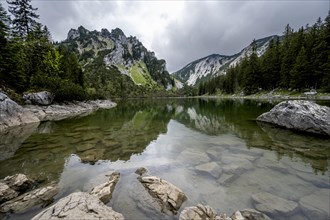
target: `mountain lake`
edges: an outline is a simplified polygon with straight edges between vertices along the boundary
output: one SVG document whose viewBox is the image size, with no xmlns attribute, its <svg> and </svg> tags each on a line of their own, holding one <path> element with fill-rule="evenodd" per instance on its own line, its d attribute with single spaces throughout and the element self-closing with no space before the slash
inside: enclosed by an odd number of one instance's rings
<svg viewBox="0 0 330 220">
<path fill-rule="evenodd" d="M 270 110 L 277 102 L 245 100 L 180 98 L 170 99 L 130 100 L 118 103 L 117 107 L 107 110 L 100 110 L 87 116 L 57 121 L 44 122 L 38 126 L 30 125 L 10 130 L 0 136 L 0 179 L 20 172 L 36 179 L 45 185 L 55 180 L 61 189 L 56 196 L 55 201 L 73 192 L 80 191 L 89 191 L 92 187 L 107 181 L 106 175 L 116 171 L 121 172 L 121 178 L 108 205 L 128 219 L 178 219 L 180 212 L 186 207 L 200 204 L 209 205 L 219 213 L 223 212 L 230 216 L 234 211 L 249 208 L 260 210 L 267 210 L 268 206 L 274 206 L 267 215 L 274 219 L 304 220 L 319 218 L 329 219 L 330 163 L 330 142 L 327 138 L 308 135 L 274 127 L 268 124 L 257 123 L 255 120 L 260 114 Z M 133 172 L 140 167 L 146 167 L 151 174 L 162 178 L 181 188 L 188 198 L 181 207 L 177 214 L 169 215 L 153 209 L 147 197 L 148 193 L 137 179 L 138 175 Z M 280 211 L 288 207 L 276 207 L 287 204 L 259 204 L 255 196 L 274 195 L 293 205 L 293 209 L 286 212 Z M 21 214 L 10 214 L 0 218 L 17 219 L 26 219 L 32 217 L 42 210 L 38 207 Z M 319 102 L 319 104 L 330 106 L 330 101 Z"/>
</svg>

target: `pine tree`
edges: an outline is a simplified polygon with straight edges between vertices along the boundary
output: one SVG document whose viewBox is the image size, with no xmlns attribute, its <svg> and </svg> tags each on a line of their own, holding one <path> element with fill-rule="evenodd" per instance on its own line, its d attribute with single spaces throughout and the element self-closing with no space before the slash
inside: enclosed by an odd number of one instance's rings
<svg viewBox="0 0 330 220">
<path fill-rule="evenodd" d="M 309 78 L 308 75 L 309 74 L 308 67 L 309 63 L 306 55 L 306 51 L 304 47 L 302 47 L 296 59 L 296 61 L 294 65 L 292 70 L 290 71 L 291 77 L 290 87 L 301 90 L 303 88 L 309 87 L 308 86 Z"/>
<path fill-rule="evenodd" d="M 27 37 L 36 26 L 39 23 L 35 20 L 39 18 L 39 15 L 36 14 L 37 8 L 33 8 L 31 4 L 30 5 L 31 0 L 7 0 L 7 2 L 9 6 L 9 11 L 14 17 L 13 21 L 12 22 L 14 27 L 13 32 L 14 35 L 22 39 L 26 39 Z"/>
<path fill-rule="evenodd" d="M 1 82 L 0 83 L 4 83 L 1 81 L 4 80 L 6 77 L 6 73 L 5 73 L 8 69 L 9 50 L 8 45 L 8 40 L 7 40 L 9 28 L 10 19 L 5 10 L 2 6 L 1 2 L 0 4 L 0 78 Z"/>
</svg>

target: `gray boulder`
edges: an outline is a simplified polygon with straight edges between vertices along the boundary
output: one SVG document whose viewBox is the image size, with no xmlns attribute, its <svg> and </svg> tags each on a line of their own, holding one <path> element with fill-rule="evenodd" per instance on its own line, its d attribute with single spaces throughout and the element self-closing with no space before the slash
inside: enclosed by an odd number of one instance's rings
<svg viewBox="0 0 330 220">
<path fill-rule="evenodd" d="M 80 220 L 87 219 L 108 219 L 119 220 L 124 219 L 123 215 L 112 210 L 112 208 L 105 205 L 96 197 L 87 193 L 81 192 L 75 192 L 61 199 L 55 204 L 43 211 L 38 214 L 32 218 L 33 220 L 46 219 L 52 220 L 57 219 L 82 219 Z"/>
<path fill-rule="evenodd" d="M 42 188 L 36 189 L 21 195 L 11 200 L 4 203 L 0 206 L 0 212 L 5 213 L 9 212 L 14 213 L 22 212 L 27 211 L 34 207 L 38 205 L 44 206 L 49 204 L 53 202 L 53 198 L 58 192 L 58 186 L 54 184 L 50 185 Z"/>
<path fill-rule="evenodd" d="M 34 93 L 30 93 L 23 95 L 23 99 L 25 100 L 26 104 L 31 104 L 44 105 L 48 105 L 52 104 L 53 101 L 55 96 L 51 93 L 47 91 L 42 91 L 40 92 Z"/>
<path fill-rule="evenodd" d="M 174 213 L 178 210 L 179 210 L 182 204 L 187 198 L 183 191 L 177 187 L 167 181 L 155 176 L 139 176 L 138 179 L 153 198 L 157 199 L 156 200 L 159 204 L 161 206 L 162 212 L 166 212 L 168 210 Z"/>
<path fill-rule="evenodd" d="M 114 190 L 116 185 L 118 182 L 120 178 L 120 174 L 119 172 L 115 172 L 110 175 L 109 181 L 106 182 L 95 187 L 91 190 L 90 194 L 95 196 L 99 198 L 103 203 L 108 203 L 112 197 L 112 194 Z"/>
<path fill-rule="evenodd" d="M 257 118 L 257 121 L 265 122 L 274 124 L 283 127 L 311 133 L 325 135 L 330 136 L 330 108 L 326 106 L 321 106 L 311 101 L 297 100 L 292 101 L 285 101 L 280 103 L 268 112 L 264 113 Z"/>
<path fill-rule="evenodd" d="M 39 123 L 39 119 L 31 113 L 32 112 L 27 111 L 15 102 L 12 100 L 6 95 L 0 92 L 0 132 L 3 131 L 8 128 L 13 126 L 17 126 L 30 123 Z"/>
<path fill-rule="evenodd" d="M 0 204 L 7 201 L 12 199 L 18 196 L 19 194 L 20 193 L 10 188 L 6 183 L 0 182 Z"/>
</svg>

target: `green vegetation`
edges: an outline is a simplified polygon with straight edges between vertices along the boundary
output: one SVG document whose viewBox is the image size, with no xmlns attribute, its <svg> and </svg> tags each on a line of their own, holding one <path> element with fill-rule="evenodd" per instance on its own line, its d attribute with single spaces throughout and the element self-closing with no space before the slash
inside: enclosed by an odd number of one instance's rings
<svg viewBox="0 0 330 220">
<path fill-rule="evenodd" d="M 282 39 L 278 38 L 270 41 L 268 48 L 262 57 L 258 57 L 256 51 L 256 44 L 254 40 L 252 43 L 252 54 L 243 59 L 239 64 L 233 67 L 229 68 L 225 76 L 219 76 L 201 84 L 198 89 L 198 95 L 209 94 L 230 94 L 243 92 L 246 95 L 253 94 L 262 91 L 269 91 L 277 88 L 300 93 L 307 90 L 316 89 L 320 92 L 330 92 L 330 10 L 329 15 L 322 21 L 320 17 L 317 22 L 311 27 L 302 27 L 295 33 L 291 27 L 287 25 Z"/>
<path fill-rule="evenodd" d="M 36 20 L 40 17 L 36 13 L 36 9 L 30 5 L 31 0 L 13 0 L 8 1 L 9 9 L 13 16 L 12 21 L 0 3 L 0 39 L 1 43 L 0 52 L 0 71 L 1 87 L 5 87 L 9 90 L 20 94 L 27 91 L 34 91 L 47 90 L 54 93 L 56 101 L 71 100 L 81 100 L 87 98 L 84 86 L 83 74 L 75 54 L 69 52 L 64 48 L 57 48 L 51 43 L 50 34 L 47 27 L 41 24 Z"/>
</svg>

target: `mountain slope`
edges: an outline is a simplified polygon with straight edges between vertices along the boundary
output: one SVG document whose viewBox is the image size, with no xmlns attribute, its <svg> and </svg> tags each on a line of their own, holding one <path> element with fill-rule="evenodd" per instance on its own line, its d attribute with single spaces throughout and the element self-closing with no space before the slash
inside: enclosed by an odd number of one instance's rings
<svg viewBox="0 0 330 220">
<path fill-rule="evenodd" d="M 81 26 L 77 29 L 72 29 L 68 32 L 68 36 L 66 40 L 60 43 L 60 45 L 64 46 L 75 52 L 79 58 L 80 62 L 83 66 L 88 78 L 92 78 L 95 76 L 89 76 L 91 71 L 97 74 L 99 74 L 92 69 L 102 66 L 106 69 L 119 74 L 128 76 L 126 78 L 131 80 L 136 86 L 152 89 L 166 89 L 168 90 L 175 86 L 175 81 L 166 69 L 166 61 L 157 59 L 154 53 L 147 50 L 139 40 L 135 37 L 126 37 L 122 30 L 118 28 L 115 29 L 110 32 L 106 29 L 102 29 L 101 31 L 90 31 Z"/>
<path fill-rule="evenodd" d="M 182 82 L 188 85 L 193 86 L 199 83 L 216 76 L 226 74 L 227 68 L 236 64 L 242 59 L 247 56 L 251 54 L 253 48 L 249 45 L 249 46 L 245 47 L 242 51 L 234 55 L 229 56 L 216 54 L 211 55 L 192 62 L 187 65 L 181 69 L 173 73 L 173 76 Z M 256 40 L 258 57 L 265 53 L 265 51 L 271 39 L 276 37 L 275 35 L 264 38 Z"/>
</svg>

